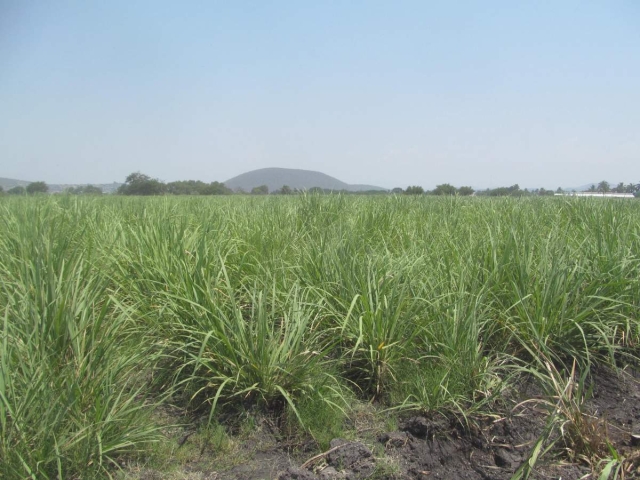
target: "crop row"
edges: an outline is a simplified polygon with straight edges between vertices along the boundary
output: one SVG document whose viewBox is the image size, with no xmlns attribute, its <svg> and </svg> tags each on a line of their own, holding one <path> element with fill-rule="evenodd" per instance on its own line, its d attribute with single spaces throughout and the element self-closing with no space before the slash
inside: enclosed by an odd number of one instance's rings
<svg viewBox="0 0 640 480">
<path fill-rule="evenodd" d="M 615 364 L 637 356 L 640 336 L 640 202 L 576 198 L 523 199 L 303 196 L 292 198 L 4 198 L 0 204 L 0 472 L 7 478 L 63 478 L 108 474 L 120 456 L 143 451 L 161 435 L 152 411 L 165 401 L 178 402 L 215 422 L 220 412 L 252 406 L 295 418 L 301 428 L 322 441 L 322 428 L 309 412 L 331 412 L 334 419 L 349 415 L 350 404 L 364 399 L 389 410 L 451 411 L 464 417 L 491 408 L 493 400 L 523 371 L 543 376 L 551 363 L 560 371 L 575 367 L 585 372 L 595 363 Z"/>
</svg>

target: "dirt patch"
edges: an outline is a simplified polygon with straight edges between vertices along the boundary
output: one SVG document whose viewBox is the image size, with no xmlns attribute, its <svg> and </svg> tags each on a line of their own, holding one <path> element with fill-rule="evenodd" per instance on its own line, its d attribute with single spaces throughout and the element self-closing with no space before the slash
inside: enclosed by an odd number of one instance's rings
<svg viewBox="0 0 640 480">
<path fill-rule="evenodd" d="M 430 418 L 422 416 L 411 417 L 402 422 L 399 431 L 386 432 L 378 436 L 376 442 L 382 453 L 374 458 L 370 449 L 360 442 L 346 442 L 339 440 L 332 442 L 332 446 L 343 445 L 345 449 L 330 450 L 325 456 L 326 463 L 322 466 L 310 465 L 308 470 L 301 468 L 290 468 L 278 476 L 278 480 L 309 479 L 362 479 L 366 478 L 417 479 L 441 478 L 446 479 L 509 479 L 527 457 L 528 452 L 545 425 L 544 415 L 537 411 L 520 412 L 501 419 L 487 419 L 482 427 L 469 432 L 455 419 L 450 420 L 441 416 Z M 589 471 L 588 467 L 577 465 L 562 465 L 557 462 L 551 462 L 538 468 L 532 478 L 552 478 L 575 479 L 583 478 Z M 377 463 L 384 459 L 391 459 L 394 467 L 385 471 L 378 468 Z"/>
<path fill-rule="evenodd" d="M 607 424 L 607 434 L 612 442 L 624 456 L 630 454 L 638 448 L 640 442 L 634 438 L 634 434 L 640 436 L 640 370 L 631 370 L 620 374 L 603 368 L 595 370 L 593 377 L 593 388 L 592 397 L 587 403 L 590 412 L 594 417 L 603 419 Z"/>
<path fill-rule="evenodd" d="M 476 418 L 472 424 L 467 424 L 456 418 L 440 415 L 407 417 L 399 422 L 397 430 L 358 435 L 358 440 L 333 439 L 327 452 L 317 452 L 312 445 L 291 447 L 273 426 L 257 424 L 251 435 L 242 437 L 235 446 L 222 455 L 210 447 L 197 449 L 201 454 L 186 462 L 169 475 L 148 468 L 126 478 L 153 480 L 164 478 L 186 480 L 330 480 L 334 479 L 355 480 L 371 478 L 380 479 L 451 479 L 508 480 L 528 460 L 531 450 L 547 425 L 548 411 L 536 401 L 521 403 L 523 399 L 542 398 L 542 393 L 532 384 L 525 384 L 518 389 L 520 397 L 504 400 L 503 414 Z M 591 398 L 584 403 L 584 411 L 591 418 L 603 424 L 612 448 L 627 460 L 624 466 L 626 478 L 640 478 L 640 438 L 636 439 L 640 425 L 640 375 L 636 372 L 618 374 L 606 369 L 596 369 L 592 376 Z M 558 441 L 556 448 L 537 463 L 530 478 L 574 480 L 590 478 L 591 467 L 579 459 L 572 460 L 562 449 L 563 443 Z M 196 441 L 190 436 L 184 446 Z"/>
<path fill-rule="evenodd" d="M 522 464 L 528 460 L 531 450 L 547 425 L 548 413 L 537 401 L 521 403 L 525 399 L 542 398 L 542 394 L 533 384 L 522 386 L 520 398 L 513 398 L 502 416 L 478 419 L 473 428 L 465 428 L 459 420 L 438 415 L 433 417 L 417 416 L 406 418 L 400 425 L 398 431 L 386 432 L 378 436 L 377 441 L 384 453 L 375 459 L 390 458 L 395 462 L 396 471 L 376 478 L 426 479 L 430 478 L 500 480 L 510 479 Z M 605 425 L 605 431 L 613 447 L 622 455 L 633 460 L 634 456 L 640 456 L 640 448 L 633 435 L 640 423 L 640 381 L 632 375 L 623 373 L 619 375 L 606 369 L 597 369 L 593 375 L 593 396 L 584 405 L 585 414 Z M 575 480 L 588 478 L 592 470 L 590 466 L 578 460 L 570 462 L 562 450 L 559 448 L 538 462 L 530 478 Z M 331 476 L 312 476 L 307 478 L 365 478 L 347 468 L 342 470 L 331 470 Z M 640 475 L 635 462 L 626 464 L 627 479 Z M 362 454 L 361 461 L 367 459 Z"/>
</svg>

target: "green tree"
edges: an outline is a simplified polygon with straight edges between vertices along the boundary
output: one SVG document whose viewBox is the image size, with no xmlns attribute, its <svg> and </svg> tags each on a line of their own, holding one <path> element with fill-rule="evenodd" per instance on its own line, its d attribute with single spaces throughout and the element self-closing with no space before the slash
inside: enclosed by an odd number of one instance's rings
<svg viewBox="0 0 640 480">
<path fill-rule="evenodd" d="M 200 190 L 206 185 L 202 182 L 190 180 L 188 181 L 179 181 L 171 182 L 166 184 L 166 192 L 173 195 L 196 195 L 200 194 Z"/>
<path fill-rule="evenodd" d="M 260 185 L 262 186 L 255 187 L 251 190 L 251 194 L 254 195 L 266 195 L 270 192 L 267 185 Z"/>
<path fill-rule="evenodd" d="M 103 194 L 103 190 L 99 187 L 91 185 L 86 185 L 83 190 L 83 194 L 88 195 L 101 195 Z"/>
<path fill-rule="evenodd" d="M 617 186 L 613 188 L 613 192 L 618 193 L 625 193 L 625 186 L 623 182 L 620 182 Z"/>
<path fill-rule="evenodd" d="M 403 194 L 404 192 L 404 190 L 402 188 L 398 187 L 394 188 L 391 191 L 392 194 Z"/>
<path fill-rule="evenodd" d="M 478 193 L 478 195 L 487 196 L 499 197 L 500 196 L 515 196 L 519 197 L 521 196 L 525 196 L 529 194 L 528 190 L 521 190 L 518 184 L 515 184 L 509 187 L 500 187 L 492 189 L 487 189 Z"/>
<path fill-rule="evenodd" d="M 405 190 L 405 194 L 410 195 L 420 195 L 424 194 L 424 190 L 423 187 L 419 186 L 410 186 Z"/>
<path fill-rule="evenodd" d="M 222 183 L 215 181 L 209 184 L 205 184 L 205 185 L 200 191 L 200 195 L 228 195 L 234 193 Z"/>
<path fill-rule="evenodd" d="M 98 187 L 91 185 L 87 185 L 85 186 L 71 187 L 65 190 L 65 193 L 72 195 L 102 195 L 103 193 L 102 189 Z"/>
<path fill-rule="evenodd" d="M 446 196 L 451 196 L 456 195 L 457 191 L 457 189 L 453 186 L 449 184 L 440 184 L 442 185 L 437 185 L 435 189 L 431 192 L 433 195 Z"/>
<path fill-rule="evenodd" d="M 283 185 L 280 189 L 277 189 L 271 192 L 272 195 L 290 195 L 294 193 L 292 189 L 287 185 Z"/>
<path fill-rule="evenodd" d="M 39 181 L 37 182 L 33 182 L 29 184 L 26 188 L 26 192 L 29 194 L 47 193 L 49 189 L 47 184 L 43 181 Z"/>
<path fill-rule="evenodd" d="M 472 187 L 468 186 L 463 186 L 459 188 L 457 193 L 461 196 L 470 196 L 474 194 L 476 192 L 475 191 Z"/>
<path fill-rule="evenodd" d="M 8 194 L 11 195 L 24 195 L 25 193 L 25 188 L 22 186 L 15 186 L 7 191 Z"/>
<path fill-rule="evenodd" d="M 156 195 L 162 195 L 166 189 L 166 185 L 158 180 L 148 176 L 139 172 L 136 172 L 129 175 L 126 179 L 124 184 L 118 188 L 118 194 L 129 195 L 141 195 L 145 196 Z"/>
<path fill-rule="evenodd" d="M 611 190 L 610 185 L 607 181 L 602 181 L 598 184 L 597 189 L 597 191 L 604 194 L 604 193 L 608 193 Z"/>
</svg>

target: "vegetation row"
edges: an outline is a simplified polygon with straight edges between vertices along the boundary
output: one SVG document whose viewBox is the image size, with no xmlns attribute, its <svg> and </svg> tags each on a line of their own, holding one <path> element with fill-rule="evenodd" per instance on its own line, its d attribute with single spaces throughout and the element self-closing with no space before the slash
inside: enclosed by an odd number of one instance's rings
<svg viewBox="0 0 640 480">
<path fill-rule="evenodd" d="M 552 196 L 556 194 L 571 193 L 560 188 L 554 191 L 543 188 L 533 189 L 521 189 L 518 184 L 507 187 L 501 187 L 476 191 L 472 187 L 466 186 L 456 187 L 447 183 L 438 185 L 432 190 L 426 190 L 422 187 L 417 185 L 410 186 L 404 189 L 398 187 L 391 190 L 369 190 L 354 192 L 343 190 L 338 191 L 314 187 L 306 191 L 284 185 L 280 188 L 270 192 L 267 185 L 262 185 L 252 188 L 250 192 L 246 192 L 240 189 L 234 191 L 219 182 L 207 183 L 195 180 L 177 181 L 166 183 L 139 172 L 129 174 L 116 193 L 121 195 L 144 196 L 173 195 L 222 195 L 239 194 L 266 195 L 270 193 L 277 195 L 287 195 L 307 193 L 316 194 L 338 193 L 345 195 L 381 195 L 394 194 L 448 196 L 469 196 L 473 195 L 494 197 L 507 196 L 515 197 L 530 196 Z M 631 183 L 625 184 L 621 182 L 613 187 L 606 181 L 601 181 L 598 185 L 593 184 L 586 191 L 590 193 L 624 193 L 640 196 L 640 183 L 636 184 Z M 11 195 L 40 194 L 48 192 L 49 188 L 45 182 L 39 181 L 25 186 L 15 186 L 6 192 Z M 103 192 L 101 188 L 91 185 L 68 187 L 63 193 L 71 195 L 101 195 Z M 0 196 L 4 193 L 0 185 Z"/>
<path fill-rule="evenodd" d="M 122 197 L 2 197 L 0 204 L 0 478 L 89 478 L 113 474 L 122 458 L 147 454 L 163 437 L 155 413 L 161 405 L 174 404 L 203 416 L 210 427 L 227 413 L 256 408 L 280 417 L 325 447 L 358 402 L 370 402 L 386 412 L 447 412 L 469 420 L 479 412 L 493 412 L 502 395 L 524 375 L 534 376 L 548 392 L 572 371 L 588 373 L 593 364 L 619 365 L 638 358 L 640 337 L 640 203 L 588 198 L 499 198 L 390 196 L 378 197 L 299 195 L 294 197 L 142 198 Z"/>
</svg>

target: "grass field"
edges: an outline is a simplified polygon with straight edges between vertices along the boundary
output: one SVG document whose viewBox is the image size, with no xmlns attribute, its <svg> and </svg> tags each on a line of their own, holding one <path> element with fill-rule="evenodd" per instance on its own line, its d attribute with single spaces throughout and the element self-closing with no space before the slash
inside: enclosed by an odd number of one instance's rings
<svg viewBox="0 0 640 480">
<path fill-rule="evenodd" d="M 283 417 L 302 434 L 315 439 L 322 450 L 357 404 L 369 404 L 389 414 L 447 412 L 470 423 L 477 412 L 492 412 L 501 393 L 524 374 L 536 378 L 549 396 L 564 398 L 568 406 L 553 413 L 571 421 L 574 406 L 566 383 L 600 364 L 620 366 L 640 355 L 640 201 L 560 198 L 420 198 L 404 196 L 360 197 L 302 195 L 293 197 L 157 198 L 0 198 L 0 472 L 2 478 L 88 478 L 115 475 L 121 458 L 144 458 L 165 441 L 157 410 L 168 403 L 205 416 L 205 428 L 218 428 L 221 414 L 254 409 Z M 581 450 L 579 420 L 572 418 L 578 432 L 570 445 Z M 608 453 L 582 451 L 606 460 Z"/>
</svg>

